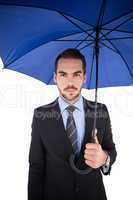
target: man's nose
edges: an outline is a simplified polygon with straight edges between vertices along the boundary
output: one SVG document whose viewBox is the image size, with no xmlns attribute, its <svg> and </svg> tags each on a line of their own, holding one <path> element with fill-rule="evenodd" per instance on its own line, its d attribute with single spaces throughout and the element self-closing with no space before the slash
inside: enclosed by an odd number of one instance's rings
<svg viewBox="0 0 133 200">
<path fill-rule="evenodd" d="M 68 80 L 68 84 L 69 86 L 73 85 L 73 80 Z"/>
<path fill-rule="evenodd" d="M 69 85 L 72 85 L 73 83 L 73 77 L 68 77 L 68 79 L 67 80 Z"/>
</svg>

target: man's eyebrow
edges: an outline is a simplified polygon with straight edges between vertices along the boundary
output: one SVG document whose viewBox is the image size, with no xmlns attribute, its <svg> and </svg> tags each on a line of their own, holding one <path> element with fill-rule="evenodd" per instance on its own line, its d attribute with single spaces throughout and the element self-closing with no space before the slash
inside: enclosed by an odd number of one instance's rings
<svg viewBox="0 0 133 200">
<path fill-rule="evenodd" d="M 80 70 L 73 72 L 73 74 L 82 73 L 82 71 Z M 58 73 L 63 74 L 61 73 L 67 74 L 67 72 L 62 71 L 58 71 Z"/>
<path fill-rule="evenodd" d="M 75 72 L 72 74 L 82 73 L 82 71 L 80 70 Z"/>
<path fill-rule="evenodd" d="M 65 73 L 67 72 L 61 71 L 57 72 L 60 73 Z"/>
</svg>

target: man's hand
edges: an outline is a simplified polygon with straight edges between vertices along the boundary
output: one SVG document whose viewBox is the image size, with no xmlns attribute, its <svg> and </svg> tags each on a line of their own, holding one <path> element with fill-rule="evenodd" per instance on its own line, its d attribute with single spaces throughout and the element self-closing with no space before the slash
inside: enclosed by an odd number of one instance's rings
<svg viewBox="0 0 133 200">
<path fill-rule="evenodd" d="M 97 168 L 98 168 L 105 164 L 105 162 L 107 158 L 107 154 L 106 154 L 104 150 L 103 152 L 101 145 L 99 143 L 97 136 L 95 136 L 95 139 L 96 143 L 88 143 L 87 142 L 84 156 L 85 160 L 85 163 L 89 166 L 96 169 Z"/>
</svg>

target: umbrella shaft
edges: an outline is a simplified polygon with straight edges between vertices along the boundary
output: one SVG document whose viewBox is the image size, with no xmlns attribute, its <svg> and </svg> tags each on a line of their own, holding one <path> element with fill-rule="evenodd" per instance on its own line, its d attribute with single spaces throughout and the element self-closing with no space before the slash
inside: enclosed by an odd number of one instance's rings
<svg viewBox="0 0 133 200">
<path fill-rule="evenodd" d="M 95 92 L 95 106 L 94 117 L 94 121 L 92 134 L 92 138 L 94 141 L 94 133 L 96 128 L 97 114 L 97 100 L 98 86 L 98 82 L 99 68 L 99 35 L 100 29 L 97 25 L 96 29 L 96 33 L 95 48 L 95 56 L 96 60 L 95 58 L 96 62 L 96 77 Z"/>
</svg>

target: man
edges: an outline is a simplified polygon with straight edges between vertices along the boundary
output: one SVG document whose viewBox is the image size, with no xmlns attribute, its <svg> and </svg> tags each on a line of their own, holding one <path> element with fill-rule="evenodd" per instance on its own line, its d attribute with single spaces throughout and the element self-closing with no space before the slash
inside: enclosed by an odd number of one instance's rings
<svg viewBox="0 0 133 200">
<path fill-rule="evenodd" d="M 111 167 L 116 158 L 116 151 L 112 136 L 109 114 L 105 105 L 98 103 L 97 114 L 97 136 L 95 137 L 96 143 L 92 143 L 92 133 L 94 118 L 94 103 L 85 99 L 81 94 L 81 90 L 86 80 L 86 62 L 84 57 L 77 49 L 67 49 L 58 56 L 55 62 L 54 80 L 57 85 L 59 92 L 59 97 L 53 102 L 47 105 L 35 109 L 32 126 L 32 137 L 29 158 L 30 165 L 29 170 L 28 193 L 28 200 L 106 200 L 106 195 L 102 179 L 102 174 L 110 174 Z M 89 166 L 93 169 L 90 173 L 82 175 L 73 170 L 70 164 L 69 160 L 72 153 L 74 153 L 76 157 L 76 167 L 82 170 Z"/>
</svg>

